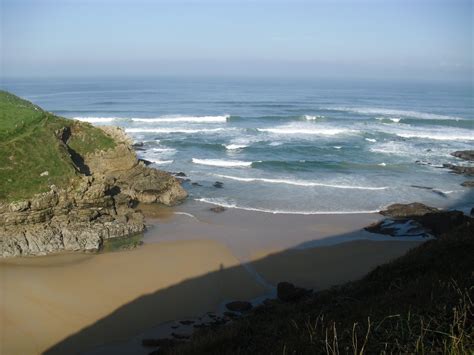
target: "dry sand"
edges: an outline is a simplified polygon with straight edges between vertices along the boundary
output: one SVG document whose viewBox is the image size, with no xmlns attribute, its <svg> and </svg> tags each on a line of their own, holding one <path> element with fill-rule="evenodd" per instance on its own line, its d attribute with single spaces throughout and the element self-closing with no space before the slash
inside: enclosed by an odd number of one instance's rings
<svg viewBox="0 0 474 355">
<path fill-rule="evenodd" d="M 370 234 L 360 229 L 379 219 L 379 215 L 335 215 L 321 216 L 277 215 L 231 210 L 218 214 L 209 211 L 209 206 L 201 204 L 186 204 L 177 209 L 165 209 L 145 206 L 150 230 L 144 237 L 145 244 L 136 250 L 101 254 L 70 254 L 33 258 L 11 259 L 0 263 L 0 354 L 37 354 L 54 347 L 48 354 L 69 354 L 87 350 L 95 354 L 107 354 L 111 348 L 128 353 L 145 354 L 151 350 L 140 347 L 140 336 L 160 334 L 154 332 L 155 326 L 167 321 L 199 316 L 208 311 L 221 311 L 223 301 L 235 299 L 249 300 L 272 292 L 279 281 L 289 281 L 301 286 L 321 289 L 361 277 L 376 266 L 403 254 L 421 241 L 406 241 Z M 102 344 L 112 344 L 112 346 L 96 347 Z"/>
<path fill-rule="evenodd" d="M 21 355 L 41 353 L 54 344 L 90 325 L 140 296 L 151 295 L 142 306 L 138 304 L 123 311 L 118 320 L 99 327 L 74 341 L 63 353 L 132 336 L 159 323 L 173 319 L 199 315 L 203 310 L 214 310 L 222 300 L 234 297 L 244 299 L 256 297 L 264 291 L 242 267 L 237 267 L 238 261 L 224 245 L 211 241 L 191 241 L 145 245 L 133 251 L 93 255 L 75 254 L 10 260 L 0 264 L 0 345 L 0 354 Z M 199 276 L 199 283 L 186 281 Z M 171 287 L 183 283 L 182 287 Z M 211 273 L 209 277 L 202 276 Z"/>
</svg>

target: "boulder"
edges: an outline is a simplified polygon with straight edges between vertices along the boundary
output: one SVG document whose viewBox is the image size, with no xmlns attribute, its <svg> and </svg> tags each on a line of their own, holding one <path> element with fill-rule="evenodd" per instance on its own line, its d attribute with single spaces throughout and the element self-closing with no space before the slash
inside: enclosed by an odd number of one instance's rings
<svg viewBox="0 0 474 355">
<path fill-rule="evenodd" d="M 224 183 L 222 182 L 216 181 L 213 185 L 214 187 L 219 188 L 223 188 Z"/>
<path fill-rule="evenodd" d="M 456 151 L 451 153 L 451 155 L 464 160 L 470 161 L 474 161 L 474 150 L 466 150 L 462 151 Z"/>
<path fill-rule="evenodd" d="M 217 207 L 212 207 L 211 206 L 210 211 L 212 211 L 216 213 L 221 213 L 225 211 L 227 209 L 221 206 L 215 206 Z"/>
<path fill-rule="evenodd" d="M 468 187 L 474 187 L 474 180 L 470 180 L 466 181 L 462 183 L 461 182 L 461 186 Z"/>
<path fill-rule="evenodd" d="M 379 213 L 385 216 L 395 218 L 402 218 L 414 216 L 421 216 L 427 213 L 437 212 L 438 209 L 431 207 L 425 205 L 421 203 L 412 203 L 408 204 L 393 204 L 389 206 L 383 211 Z"/>
<path fill-rule="evenodd" d="M 457 174 L 461 174 L 465 175 L 474 176 L 474 167 L 462 166 L 451 164 L 443 164 L 443 167 L 446 168 L 450 169 L 453 172 Z"/>
<path fill-rule="evenodd" d="M 303 288 L 297 287 L 292 284 L 288 282 L 280 282 L 277 286 L 277 295 L 278 299 L 284 302 L 290 302 L 298 300 L 312 292 L 309 290 Z"/>
</svg>

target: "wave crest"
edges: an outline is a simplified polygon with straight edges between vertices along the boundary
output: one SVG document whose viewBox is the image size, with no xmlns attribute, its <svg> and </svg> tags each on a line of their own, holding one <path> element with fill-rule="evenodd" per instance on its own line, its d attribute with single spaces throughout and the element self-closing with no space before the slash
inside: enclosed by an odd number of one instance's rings
<svg viewBox="0 0 474 355">
<path fill-rule="evenodd" d="M 381 210 L 359 211 L 295 211 L 275 210 L 242 206 L 240 206 L 234 203 L 226 201 L 222 199 L 212 198 L 196 198 L 195 201 L 211 204 L 228 208 L 238 209 L 242 210 L 259 212 L 275 214 L 281 214 L 304 215 L 316 215 L 320 214 L 324 215 L 333 214 L 362 214 L 377 213 Z"/>
<path fill-rule="evenodd" d="M 202 159 L 192 158 L 192 162 L 195 164 L 212 166 L 223 167 L 251 167 L 252 163 L 252 162 L 241 161 L 235 160 L 230 160 L 208 159 Z"/>
<path fill-rule="evenodd" d="M 230 116 L 231 115 L 221 115 L 219 116 L 165 116 L 153 118 L 132 118 L 131 120 L 135 122 L 154 123 L 176 123 L 180 122 L 199 123 L 225 123 Z"/>
<path fill-rule="evenodd" d="M 226 179 L 244 182 L 263 182 L 277 184 L 284 184 L 296 186 L 309 187 L 324 187 L 342 189 L 372 190 L 384 190 L 389 188 L 387 187 L 369 187 L 365 186 L 345 185 L 340 185 L 324 183 L 317 182 L 313 181 L 297 180 L 273 179 L 263 178 L 247 178 L 218 174 L 212 174 L 215 176 Z"/>
</svg>

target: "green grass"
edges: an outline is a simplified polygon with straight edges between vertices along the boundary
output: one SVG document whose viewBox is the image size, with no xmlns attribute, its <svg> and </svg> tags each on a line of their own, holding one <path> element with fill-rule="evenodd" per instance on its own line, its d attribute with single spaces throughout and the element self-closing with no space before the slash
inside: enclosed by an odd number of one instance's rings
<svg viewBox="0 0 474 355">
<path fill-rule="evenodd" d="M 67 145 L 83 156 L 98 150 L 104 150 L 114 147 L 114 141 L 100 130 L 86 123 L 78 122 L 59 117 L 45 111 L 29 102 L 19 98 L 5 91 L 0 91 L 0 201 L 10 201 L 28 198 L 37 193 L 48 191 L 50 185 L 64 187 L 73 179 L 79 175 L 69 155 L 68 148 L 59 139 L 56 132 L 65 127 L 69 127 L 73 133 Z M 40 175 L 47 171 L 48 175 Z"/>
</svg>

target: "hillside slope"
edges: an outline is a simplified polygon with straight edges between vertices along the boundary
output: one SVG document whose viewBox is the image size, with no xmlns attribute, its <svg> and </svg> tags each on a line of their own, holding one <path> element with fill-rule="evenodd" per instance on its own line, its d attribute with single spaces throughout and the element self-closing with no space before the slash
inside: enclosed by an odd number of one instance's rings
<svg viewBox="0 0 474 355">
<path fill-rule="evenodd" d="M 430 240 L 390 263 L 378 267 L 361 280 L 287 302 L 269 300 L 249 313 L 227 325 L 211 326 L 196 332 L 188 343 L 176 345 L 177 341 L 155 342 L 163 345 L 160 354 L 308 354 L 375 354 L 385 353 L 472 354 L 474 349 L 474 224 L 471 218 L 467 218 L 461 225 L 446 232 L 436 239 Z"/>
<path fill-rule="evenodd" d="M 128 139 L 120 129 L 112 127 L 97 128 L 89 124 L 59 117 L 5 91 L 0 92 L 0 256 L 38 255 L 65 250 L 98 250 L 105 239 L 128 236 L 144 231 L 143 215 L 134 208 L 138 202 L 172 204 L 178 203 L 187 196 L 177 179 L 168 174 L 148 167 L 137 159 Z"/>
</svg>

